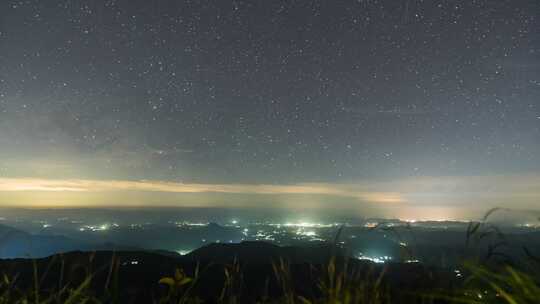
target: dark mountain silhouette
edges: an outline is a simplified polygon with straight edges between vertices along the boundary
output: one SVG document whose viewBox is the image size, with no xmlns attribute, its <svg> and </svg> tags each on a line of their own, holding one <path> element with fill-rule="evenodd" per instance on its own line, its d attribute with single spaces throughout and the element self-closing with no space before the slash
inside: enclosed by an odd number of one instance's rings
<svg viewBox="0 0 540 304">
<path fill-rule="evenodd" d="M 1 225 L 0 228 L 0 257 L 5 258 L 25 257 L 32 258 L 45 257 L 60 252 L 66 252 L 76 250 L 82 248 L 90 248 L 83 242 L 73 240 L 63 236 L 38 235 L 34 235 L 6 226 Z"/>
<path fill-rule="evenodd" d="M 84 251 L 101 250 L 140 250 L 139 248 L 120 246 L 110 243 L 92 243 L 78 240 L 58 235 L 52 235 L 32 234 L 4 225 L 0 225 L 0 258 L 6 259 L 19 258 L 41 258 L 60 253 L 75 251 L 80 250 Z"/>
<path fill-rule="evenodd" d="M 294 247 L 290 246 L 284 247 L 261 241 L 246 241 L 236 244 L 227 244 L 215 243 L 202 247 L 191 252 L 186 257 L 192 260 L 203 261 L 211 261 L 221 263 L 230 263 L 236 260 L 248 263 L 270 263 L 277 262 L 281 258 L 293 263 L 321 263 L 326 260 L 332 255 L 343 255 L 340 250 L 336 250 L 333 246 L 325 243 L 318 243 L 310 246 L 298 247 Z"/>
<path fill-rule="evenodd" d="M 18 235 L 25 234 L 24 232 L 14 228 L 5 225 L 1 225 L 0 223 L 0 241 L 6 238 L 7 238 Z"/>
<path fill-rule="evenodd" d="M 277 299 L 283 295 L 273 266 L 283 261 L 295 292 L 303 296 L 316 296 L 320 279 L 324 277 L 332 249 L 331 245 L 319 244 L 308 247 L 282 247 L 262 242 L 244 242 L 239 244 L 212 244 L 199 249 L 186 256 L 181 256 L 165 251 L 122 251 L 72 252 L 38 259 L 36 263 L 41 279 L 42 289 L 54 288 L 66 282 L 76 287 L 91 272 L 94 276 L 92 282 L 92 290 L 98 294 L 105 293 L 106 282 L 118 282 L 116 286 L 110 286 L 106 288 L 116 288 L 123 303 L 150 303 L 155 299 L 166 294 L 167 290 L 165 286 L 158 284 L 159 279 L 168 276 L 173 276 L 175 269 L 183 269 L 189 277 L 194 275 L 195 269 L 199 269 L 199 278 L 193 290 L 193 295 L 211 303 L 219 297 L 228 279 L 225 273 L 234 274 L 239 286 L 234 291 L 240 303 L 253 303 L 263 295 Z M 384 266 L 341 256 L 343 260 L 337 264 L 342 265 L 345 260 L 348 264 L 347 272 L 353 273 L 369 282 L 375 282 L 384 270 L 384 283 L 394 287 L 398 291 L 405 287 L 411 292 L 423 288 L 445 288 L 452 284 L 454 277 L 453 272 L 430 268 L 417 264 L 389 264 Z M 32 287 L 34 270 L 32 260 L 27 259 L 0 260 L 0 269 L 10 276 L 17 276 L 18 287 L 23 289 Z M 117 269 L 111 280 L 110 269 Z M 345 271 L 339 266 L 336 271 Z"/>
</svg>

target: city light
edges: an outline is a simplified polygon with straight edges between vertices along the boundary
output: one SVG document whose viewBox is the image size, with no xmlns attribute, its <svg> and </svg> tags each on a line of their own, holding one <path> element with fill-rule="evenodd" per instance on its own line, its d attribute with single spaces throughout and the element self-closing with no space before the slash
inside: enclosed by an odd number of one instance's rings
<svg viewBox="0 0 540 304">
<path fill-rule="evenodd" d="M 106 231 L 110 229 L 111 227 L 111 225 L 107 224 L 101 224 L 103 225 L 95 226 L 89 225 L 83 226 L 78 229 L 81 232 L 90 231 L 95 232 L 102 231 Z M 115 224 L 113 224 L 113 227 L 119 227 L 119 225 Z"/>
<path fill-rule="evenodd" d="M 305 231 L 305 230 L 301 228 L 296 231 L 297 236 L 298 235 L 306 236 L 308 237 L 312 237 L 317 236 L 317 233 L 314 231 Z"/>
<path fill-rule="evenodd" d="M 178 227 L 189 226 L 200 227 L 204 227 L 209 225 L 209 223 L 207 222 L 194 222 L 184 221 L 182 222 L 175 222 L 174 224 Z"/>
<path fill-rule="evenodd" d="M 188 254 L 193 250 L 187 249 L 180 249 L 175 251 L 177 252 L 177 253 L 183 256 Z"/>
<path fill-rule="evenodd" d="M 359 254 L 355 257 L 360 260 L 365 260 L 380 264 L 388 262 L 392 260 L 392 257 L 388 256 L 382 256 L 378 257 L 366 256 L 362 254 Z"/>
<path fill-rule="evenodd" d="M 293 222 L 287 222 L 283 224 L 276 224 L 279 226 L 292 227 L 311 228 L 327 228 L 335 226 L 340 224 L 325 224 L 321 223 L 305 222 L 291 223 Z"/>
<path fill-rule="evenodd" d="M 377 222 L 368 222 L 364 224 L 364 227 L 369 228 L 375 228 L 380 224 Z"/>
</svg>

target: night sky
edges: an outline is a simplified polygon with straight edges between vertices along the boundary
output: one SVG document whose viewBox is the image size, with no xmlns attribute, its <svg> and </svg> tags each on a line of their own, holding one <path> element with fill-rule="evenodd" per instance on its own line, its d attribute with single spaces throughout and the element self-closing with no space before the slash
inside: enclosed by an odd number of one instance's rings
<svg viewBox="0 0 540 304">
<path fill-rule="evenodd" d="M 441 1 L 402 0 L 264 1 L 174 1 L 170 0 L 66 1 L 4 1 L 0 2 L 0 204 L 20 206 L 100 206 L 123 205 L 154 206 L 257 206 L 271 202 L 287 208 L 333 208 L 346 206 L 362 212 L 391 205 L 389 215 L 399 216 L 406 210 L 423 210 L 422 218 L 458 217 L 474 208 L 483 209 L 494 206 L 540 210 L 540 2 L 536 0 L 495 0 Z"/>
</svg>

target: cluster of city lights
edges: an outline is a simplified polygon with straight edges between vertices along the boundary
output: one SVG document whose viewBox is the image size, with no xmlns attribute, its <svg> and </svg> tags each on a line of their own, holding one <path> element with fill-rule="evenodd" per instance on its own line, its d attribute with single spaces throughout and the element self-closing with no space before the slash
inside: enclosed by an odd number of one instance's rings
<svg viewBox="0 0 540 304">
<path fill-rule="evenodd" d="M 88 231 L 95 232 L 102 231 L 106 231 L 111 229 L 111 227 L 117 228 L 119 225 L 115 223 L 111 224 L 104 224 L 97 226 L 87 225 L 79 228 L 79 231 L 83 232 Z"/>
<path fill-rule="evenodd" d="M 406 260 L 405 263 L 420 263 L 420 261 L 416 259 L 411 259 L 413 260 Z"/>
<path fill-rule="evenodd" d="M 535 229 L 540 228 L 540 223 L 527 223 L 523 224 L 519 224 L 518 227 L 525 228 L 533 228 Z"/>
<path fill-rule="evenodd" d="M 177 253 L 183 256 L 184 255 L 190 254 L 189 253 L 193 250 L 189 249 L 180 249 L 175 251 L 177 252 Z"/>
<path fill-rule="evenodd" d="M 300 226 L 296 226 L 299 227 L 295 232 L 296 236 L 298 236 L 294 239 L 300 239 L 307 238 L 311 241 L 324 241 L 324 239 L 320 238 L 317 233 L 313 230 L 308 230 L 304 229 L 307 227 Z"/>
<path fill-rule="evenodd" d="M 175 222 L 174 224 L 178 227 L 191 226 L 200 227 L 204 227 L 209 225 L 209 223 L 207 222 L 193 222 L 183 221 L 181 222 Z"/>
<path fill-rule="evenodd" d="M 260 241 L 258 240 L 275 241 L 275 237 L 271 234 L 267 234 L 263 231 L 262 230 L 258 230 L 256 234 L 254 236 L 255 240 Z"/>
<path fill-rule="evenodd" d="M 392 257 L 388 256 L 385 255 L 385 256 L 376 257 L 368 256 L 362 254 L 358 254 L 356 257 L 357 259 L 362 260 L 367 260 L 376 263 L 384 263 L 388 262 L 392 260 Z"/>
<path fill-rule="evenodd" d="M 364 225 L 364 227 L 369 228 L 375 228 L 380 224 L 377 222 L 366 222 Z"/>
<path fill-rule="evenodd" d="M 297 235 L 301 235 L 309 237 L 313 237 L 318 235 L 317 234 L 315 231 L 306 231 L 302 229 L 298 229 L 296 233 Z"/>
<path fill-rule="evenodd" d="M 274 223 L 268 224 L 269 226 L 286 227 L 290 227 L 311 228 L 328 228 L 337 226 L 341 225 L 337 223 L 329 224 L 318 223 L 310 222 L 301 222 L 295 223 L 291 222 L 288 222 L 284 223 Z"/>
</svg>

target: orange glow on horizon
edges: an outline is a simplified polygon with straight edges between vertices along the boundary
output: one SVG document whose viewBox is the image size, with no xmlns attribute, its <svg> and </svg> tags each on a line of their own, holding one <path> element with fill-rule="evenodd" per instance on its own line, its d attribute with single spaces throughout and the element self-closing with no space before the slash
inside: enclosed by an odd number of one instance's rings
<svg viewBox="0 0 540 304">
<path fill-rule="evenodd" d="M 19 192 L 26 193 L 35 192 L 82 193 L 93 193 L 144 192 L 197 194 L 213 193 L 251 195 L 316 195 L 346 197 L 372 203 L 402 203 L 403 199 L 400 194 L 395 192 L 365 191 L 343 184 L 317 183 L 307 183 L 287 185 L 253 184 L 193 184 L 158 181 L 98 180 L 85 180 L 73 179 L 65 180 L 22 178 L 0 178 L 0 192 L 8 193 Z"/>
</svg>

